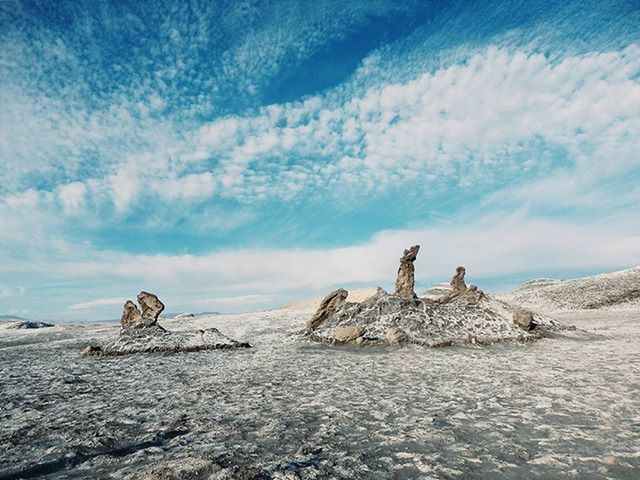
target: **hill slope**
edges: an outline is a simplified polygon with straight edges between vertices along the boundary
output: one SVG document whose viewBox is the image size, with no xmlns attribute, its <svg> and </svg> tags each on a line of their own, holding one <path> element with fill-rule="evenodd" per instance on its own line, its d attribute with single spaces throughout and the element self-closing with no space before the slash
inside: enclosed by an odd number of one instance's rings
<svg viewBox="0 0 640 480">
<path fill-rule="evenodd" d="M 566 310 L 578 310 L 624 308 L 640 308 L 640 267 L 635 267 L 630 269 L 581 278 L 568 280 L 539 279 L 530 281 L 522 285 L 515 291 L 499 296 L 502 300 L 537 311 L 546 312 Z"/>
</svg>

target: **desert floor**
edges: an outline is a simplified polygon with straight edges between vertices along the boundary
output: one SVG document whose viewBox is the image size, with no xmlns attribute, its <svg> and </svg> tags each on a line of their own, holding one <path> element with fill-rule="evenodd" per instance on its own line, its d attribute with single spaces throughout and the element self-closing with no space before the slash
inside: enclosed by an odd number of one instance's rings
<svg viewBox="0 0 640 480">
<path fill-rule="evenodd" d="M 608 311 L 566 312 L 555 317 L 585 330 L 586 334 L 543 339 L 537 343 L 434 349 L 420 347 L 386 348 L 335 347 L 308 343 L 290 335 L 302 327 L 310 312 L 284 311 L 160 321 L 167 329 L 189 329 L 213 326 L 237 340 L 252 342 L 254 349 L 161 355 L 155 354 L 110 358 L 81 357 L 79 353 L 89 342 L 117 336 L 117 326 L 95 325 L 0 331 L 0 478 L 205 478 L 518 479 L 524 478 L 633 479 L 640 470 L 640 311 Z"/>
</svg>

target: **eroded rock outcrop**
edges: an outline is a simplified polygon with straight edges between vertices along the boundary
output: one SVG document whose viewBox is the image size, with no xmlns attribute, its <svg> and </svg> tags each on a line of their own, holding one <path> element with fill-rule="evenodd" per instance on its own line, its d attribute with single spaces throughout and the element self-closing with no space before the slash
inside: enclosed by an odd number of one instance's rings
<svg viewBox="0 0 640 480">
<path fill-rule="evenodd" d="M 341 288 L 331 292 L 325 296 L 312 318 L 307 322 L 306 327 L 308 331 L 313 331 L 340 308 L 343 306 L 346 301 L 348 294 L 347 290 Z"/>
<path fill-rule="evenodd" d="M 127 300 L 124 305 L 123 313 L 122 313 L 120 322 L 122 328 L 128 328 L 133 327 L 137 325 L 141 325 L 143 321 L 141 312 L 135 304 L 131 300 Z"/>
<path fill-rule="evenodd" d="M 232 349 L 239 348 L 250 348 L 250 344 L 243 342 L 239 342 L 219 332 L 216 328 L 188 331 L 168 331 L 156 325 L 144 328 L 124 328 L 116 339 L 103 345 L 89 345 L 81 354 L 85 356 L 119 356 L 140 353 L 170 353 L 191 352 L 207 350 Z"/>
<path fill-rule="evenodd" d="M 122 328 L 143 328 L 157 325 L 157 321 L 159 316 L 165 307 L 156 295 L 148 292 L 142 291 L 137 297 L 141 310 L 130 300 L 125 303 L 121 319 L 121 324 Z"/>
<path fill-rule="evenodd" d="M 142 312 L 141 314 L 143 319 L 153 325 L 156 323 L 159 316 L 166 306 L 154 294 L 143 291 L 137 296 Z"/>
<path fill-rule="evenodd" d="M 464 278 L 466 274 L 466 269 L 462 266 L 458 266 L 454 275 L 450 283 L 451 290 L 438 299 L 436 303 L 445 304 L 453 302 L 458 302 L 470 304 L 476 304 L 484 297 L 484 293 L 478 289 L 476 285 L 471 285 L 467 288 Z"/>
<path fill-rule="evenodd" d="M 415 245 L 404 250 L 402 257 L 400 259 L 400 265 L 398 271 L 395 287 L 395 294 L 403 298 L 410 299 L 417 298 L 414 290 L 415 282 L 415 270 L 414 263 L 421 245 Z"/>
<path fill-rule="evenodd" d="M 347 292 L 341 288 L 326 296 L 317 312 L 310 320 L 305 335 L 311 340 L 334 344 L 351 343 L 361 345 L 385 345 L 416 344 L 434 348 L 463 344 L 484 345 L 506 340 L 527 341 L 541 338 L 546 332 L 560 327 L 553 319 L 529 312 L 525 313 L 518 311 L 511 305 L 486 295 L 474 285 L 465 285 L 465 267 L 458 267 L 449 285 L 439 286 L 440 297 L 417 298 L 414 293 L 414 273 L 413 266 L 419 247 L 415 246 L 404 251 L 401 261 L 395 293 L 390 295 L 381 288 L 372 296 L 360 302 L 346 302 Z M 543 327 L 533 329 L 537 325 Z"/>
<path fill-rule="evenodd" d="M 142 311 L 129 299 L 125 304 L 121 319 L 121 330 L 119 336 L 113 340 L 102 345 L 89 345 L 82 352 L 82 356 L 117 356 L 138 353 L 151 353 L 158 352 L 171 353 L 234 348 L 250 348 L 249 344 L 245 342 L 239 342 L 224 335 L 214 328 L 191 331 L 168 331 L 157 323 L 159 315 L 164 309 L 164 305 L 155 294 L 143 291 L 137 297 L 141 307 Z"/>
</svg>

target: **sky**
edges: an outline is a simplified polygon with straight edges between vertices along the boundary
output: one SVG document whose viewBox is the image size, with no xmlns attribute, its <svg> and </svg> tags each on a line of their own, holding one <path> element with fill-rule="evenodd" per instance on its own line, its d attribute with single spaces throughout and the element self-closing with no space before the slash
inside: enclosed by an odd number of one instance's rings
<svg viewBox="0 0 640 480">
<path fill-rule="evenodd" d="M 414 244 L 422 245 L 416 264 L 417 291 L 450 279 L 458 264 L 467 267 L 467 281 L 495 293 L 536 277 L 568 278 L 640 265 L 640 3 L 634 0 L 526 1 L 493 0 L 345 1 L 39 1 L 3 0 L 0 7 L 0 314 L 55 320 L 84 321 L 119 318 L 124 301 L 144 290 L 158 294 L 170 312 L 243 311 L 270 308 L 342 287 L 382 286 L 392 290 L 402 249 Z"/>
</svg>

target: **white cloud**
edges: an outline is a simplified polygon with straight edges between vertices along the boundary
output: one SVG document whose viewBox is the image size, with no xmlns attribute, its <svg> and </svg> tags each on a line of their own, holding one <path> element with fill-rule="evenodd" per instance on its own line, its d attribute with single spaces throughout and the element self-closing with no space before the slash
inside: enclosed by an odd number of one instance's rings
<svg viewBox="0 0 640 480">
<path fill-rule="evenodd" d="M 526 169 L 530 179 L 557 169 L 557 160 L 546 155 L 551 149 L 563 149 L 566 164 L 576 164 L 576 170 L 598 172 L 593 178 L 620 175 L 640 161 L 637 156 L 640 134 L 640 86 L 637 75 L 640 62 L 640 47 L 634 44 L 622 51 L 588 54 L 551 61 L 542 55 L 491 46 L 472 55 L 464 65 L 453 65 L 420 75 L 410 81 L 368 89 L 364 86 L 346 86 L 339 91 L 289 104 L 264 107 L 254 116 L 229 116 L 197 128 L 186 128 L 169 117 L 159 120 L 147 113 L 133 115 L 134 103 L 124 98 L 104 111 L 87 112 L 77 105 L 20 96 L 6 103 L 12 120 L 2 142 L 5 157 L 18 159 L 8 167 L 9 177 L 26 173 L 24 168 L 41 173 L 63 170 L 58 194 L 66 212 L 79 212 L 83 204 L 96 206 L 111 201 L 118 216 L 153 196 L 166 203 L 178 199 L 235 198 L 246 204 L 272 198 L 288 200 L 303 195 L 347 194 L 354 191 L 379 192 L 403 183 L 420 182 L 428 191 L 436 191 L 439 184 L 488 185 L 520 174 Z M 87 150 L 100 156 L 100 168 L 92 179 L 80 178 L 76 172 L 83 166 Z M 33 159 L 28 162 L 20 161 L 26 154 Z M 34 131 L 46 132 L 32 139 Z M 19 184 L 11 181 L 4 188 Z"/>
<path fill-rule="evenodd" d="M 570 57 L 556 64 L 542 56 L 491 48 L 473 56 L 466 65 L 454 65 L 408 82 L 370 90 L 360 97 L 343 98 L 334 106 L 318 97 L 275 110 L 264 109 L 258 117 L 224 119 L 202 128 L 193 150 L 220 158 L 221 191 L 230 190 L 243 197 L 250 195 L 260 183 L 269 180 L 270 196 L 284 196 L 289 189 L 285 179 L 291 168 L 289 158 L 297 158 L 297 168 L 304 168 L 307 189 L 319 186 L 326 188 L 356 181 L 367 185 L 373 177 L 379 190 L 390 183 L 422 178 L 429 184 L 431 178 L 456 177 L 463 183 L 486 181 L 505 173 L 511 173 L 526 161 L 513 154 L 527 148 L 527 142 L 543 140 L 547 146 L 564 148 L 570 162 L 580 160 L 589 164 L 616 163 L 615 172 L 630 166 L 600 152 L 602 145 L 617 145 L 618 156 L 638 150 L 636 138 L 640 137 L 640 85 L 634 76 L 640 63 L 640 47 L 632 46 L 623 51 Z M 526 168 L 554 168 L 553 164 L 529 154 Z M 579 155 L 584 148 L 596 150 L 595 158 Z M 270 173 L 266 176 L 260 165 L 268 166 Z M 344 152 L 349 152 L 349 162 L 343 162 Z M 324 158 L 321 162 L 305 160 L 314 157 Z M 287 119 L 286 125 L 278 124 L 281 119 Z"/>
<path fill-rule="evenodd" d="M 73 304 L 68 307 L 69 310 L 88 310 L 103 306 L 120 305 L 124 305 L 128 298 L 120 297 L 116 297 L 114 298 L 106 298 L 96 299 L 91 301 Z"/>
<path fill-rule="evenodd" d="M 83 183 L 77 182 L 72 182 L 72 183 L 62 186 L 58 190 L 58 194 L 63 204 L 64 210 L 68 212 L 73 212 L 77 211 L 82 207 L 87 189 Z"/>
</svg>

